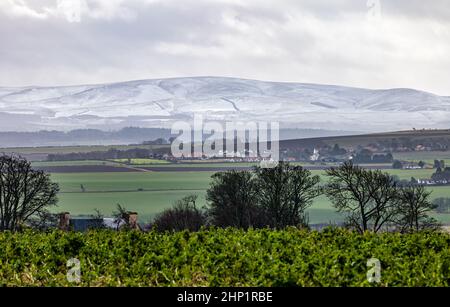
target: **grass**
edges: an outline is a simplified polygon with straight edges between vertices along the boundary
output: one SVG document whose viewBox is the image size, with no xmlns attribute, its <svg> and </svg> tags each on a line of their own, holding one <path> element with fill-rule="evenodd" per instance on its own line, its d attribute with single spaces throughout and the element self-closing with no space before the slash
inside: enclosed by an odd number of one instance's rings
<svg viewBox="0 0 450 307">
<path fill-rule="evenodd" d="M 207 163 L 203 162 L 205 163 L 179 163 L 164 165 L 166 167 L 190 168 L 192 167 L 196 168 L 205 167 L 203 168 L 222 167 L 251 167 L 259 165 L 257 164 L 259 163 L 243 162 L 232 162 L 212 163 Z"/>
<path fill-rule="evenodd" d="M 54 211 L 67 211 L 74 215 L 92 214 L 98 208 L 104 215 L 108 216 L 115 210 L 118 203 L 129 209 L 140 213 L 139 218 L 141 222 L 148 222 L 154 215 L 171 206 L 177 200 L 191 194 L 199 195 L 199 205 L 203 206 L 205 202 L 205 194 L 213 172 L 161 172 L 155 173 L 149 172 L 143 173 L 87 173 L 65 174 L 52 174 L 52 180 L 60 184 L 59 205 Z M 81 183 L 87 192 L 81 192 Z"/>
<path fill-rule="evenodd" d="M 200 161 L 192 162 L 172 163 L 165 160 L 146 158 L 140 159 L 137 158 L 133 159 L 119 159 L 97 160 L 86 160 L 64 161 L 33 161 L 32 165 L 36 167 L 68 166 L 102 165 L 122 166 L 124 164 L 133 166 L 148 167 L 183 168 L 229 168 L 233 167 L 240 168 L 249 168 L 260 165 L 256 162 L 220 162 Z M 300 162 L 295 162 L 291 165 L 302 166 L 337 166 L 331 163 L 325 164 L 316 164 Z M 385 166 L 391 166 L 386 164 L 380 164 L 378 165 L 381 169 Z"/>
<path fill-rule="evenodd" d="M 96 165 L 107 165 L 118 166 L 118 164 L 113 162 L 108 161 L 94 160 L 83 160 L 81 161 L 40 161 L 32 162 L 32 166 L 37 167 L 44 167 L 65 166 L 77 166 Z"/>
<path fill-rule="evenodd" d="M 413 177 L 417 179 L 424 178 L 431 178 L 431 175 L 436 171 L 433 169 L 427 169 L 407 170 L 399 170 L 393 169 L 388 171 L 391 175 L 395 175 L 399 177 L 400 179 L 407 180 L 411 179 L 411 177 Z"/>
<path fill-rule="evenodd" d="M 415 162 L 423 161 L 427 163 L 432 165 L 434 164 L 434 160 L 444 160 L 447 165 L 450 165 L 450 152 L 434 151 L 430 151 L 432 152 L 416 152 L 396 153 L 394 154 L 394 158 L 398 160 L 403 160 Z"/>
<path fill-rule="evenodd" d="M 171 163 L 165 160 L 156 159 L 144 158 L 138 159 L 140 158 L 136 158 L 134 159 L 113 159 L 109 160 L 109 161 L 134 165 L 162 165 L 169 164 Z"/>
<path fill-rule="evenodd" d="M 169 191 L 174 190 L 206 190 L 209 184 L 210 177 L 214 172 L 132 172 L 128 173 L 92 173 L 52 174 L 51 176 L 54 181 L 59 183 L 62 192 L 81 192 L 80 186 L 82 183 L 87 192 L 100 192 L 117 191 L 145 189 Z"/>
<path fill-rule="evenodd" d="M 72 215 L 88 215 L 94 213 L 94 209 L 98 209 L 106 216 L 110 216 L 116 209 L 116 205 L 120 204 L 129 210 L 139 212 L 139 222 L 145 223 L 149 222 L 158 213 L 171 206 L 177 200 L 191 194 L 195 194 L 199 196 L 199 200 L 198 204 L 202 207 L 205 203 L 205 190 L 174 190 L 170 191 L 164 190 L 163 191 L 121 192 L 95 193 L 64 193 L 59 195 L 60 202 L 58 207 L 53 210 L 57 212 L 69 211 Z"/>
</svg>

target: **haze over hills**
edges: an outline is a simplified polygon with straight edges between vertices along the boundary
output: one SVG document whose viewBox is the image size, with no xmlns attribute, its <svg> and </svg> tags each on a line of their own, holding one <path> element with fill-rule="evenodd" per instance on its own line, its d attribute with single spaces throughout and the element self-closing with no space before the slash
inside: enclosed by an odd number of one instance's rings
<svg viewBox="0 0 450 307">
<path fill-rule="evenodd" d="M 269 82 L 233 78 L 215 77 L 192 77 L 133 81 L 107 84 L 53 87 L 40 87 L 36 86 L 16 88 L 0 87 L 0 131 L 27 131 L 50 130 L 68 131 L 74 129 L 89 128 L 107 130 L 126 127 L 169 128 L 173 122 L 180 120 L 191 120 L 194 114 L 201 114 L 208 120 L 231 121 L 279 121 L 282 128 L 323 129 L 334 131 L 376 132 L 406 130 L 413 128 L 448 128 L 450 124 L 450 98 L 412 89 L 397 89 L 375 90 L 339 86 L 293 83 Z"/>
</svg>

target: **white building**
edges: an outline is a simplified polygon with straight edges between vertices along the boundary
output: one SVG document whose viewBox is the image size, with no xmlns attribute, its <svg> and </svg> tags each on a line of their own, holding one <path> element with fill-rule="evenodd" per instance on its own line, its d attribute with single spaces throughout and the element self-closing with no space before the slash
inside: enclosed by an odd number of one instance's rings
<svg viewBox="0 0 450 307">
<path fill-rule="evenodd" d="M 310 160 L 313 161 L 318 161 L 320 156 L 319 151 L 320 150 L 314 149 L 314 151 L 312 155 L 310 156 Z"/>
</svg>

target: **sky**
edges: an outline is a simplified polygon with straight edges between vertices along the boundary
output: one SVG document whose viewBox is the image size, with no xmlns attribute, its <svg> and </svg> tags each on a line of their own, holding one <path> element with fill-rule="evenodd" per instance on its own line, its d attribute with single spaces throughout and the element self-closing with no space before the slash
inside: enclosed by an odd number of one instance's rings
<svg viewBox="0 0 450 307">
<path fill-rule="evenodd" d="M 447 0 L 267 0 L 0 0 L 0 86 L 27 86 L 36 85 L 49 86 L 116 82 L 132 80 L 195 76 L 227 76 L 263 80 L 345 85 L 366 88 L 414 88 L 450 97 L 450 7 Z"/>
</svg>

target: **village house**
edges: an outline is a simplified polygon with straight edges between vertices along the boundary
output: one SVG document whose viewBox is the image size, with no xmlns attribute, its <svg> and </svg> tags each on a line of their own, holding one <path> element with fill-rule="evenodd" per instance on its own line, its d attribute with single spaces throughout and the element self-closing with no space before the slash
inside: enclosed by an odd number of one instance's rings
<svg viewBox="0 0 450 307">
<path fill-rule="evenodd" d="M 140 230 L 141 228 L 138 222 L 138 214 L 135 212 L 127 212 L 128 221 L 120 219 L 110 218 L 101 218 L 90 216 L 77 216 L 71 217 L 70 212 L 64 212 L 59 214 L 58 229 L 66 231 L 72 230 L 73 231 L 82 232 L 86 231 L 90 229 L 97 229 L 102 228 L 118 230 L 126 225 L 132 229 Z"/>
<path fill-rule="evenodd" d="M 445 179 L 440 180 L 426 179 L 417 179 L 417 183 L 420 185 L 449 185 L 450 183 L 450 181 Z"/>
</svg>

